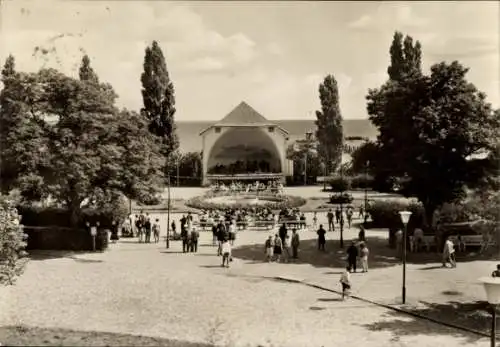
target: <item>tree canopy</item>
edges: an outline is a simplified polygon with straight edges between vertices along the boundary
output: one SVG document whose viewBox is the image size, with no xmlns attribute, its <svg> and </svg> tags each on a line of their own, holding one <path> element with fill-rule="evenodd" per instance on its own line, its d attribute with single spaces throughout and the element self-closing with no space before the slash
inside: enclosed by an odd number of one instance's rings
<svg viewBox="0 0 500 347">
<path fill-rule="evenodd" d="M 319 90 L 321 105 L 321 111 L 316 111 L 316 115 L 317 119 L 315 123 L 317 127 L 316 133 L 316 137 L 318 141 L 318 152 L 319 156 L 326 166 L 327 173 L 330 173 L 336 169 L 340 163 L 343 147 L 343 134 L 342 117 L 339 104 L 339 98 L 337 82 L 333 75 L 328 75 L 320 85 Z"/>
<path fill-rule="evenodd" d="M 367 108 L 370 119 L 379 130 L 378 142 L 383 160 L 376 165 L 393 176 L 401 178 L 402 190 L 405 194 L 417 197 L 423 204 L 426 210 L 427 222 L 431 224 L 434 211 L 445 202 L 451 202 L 464 197 L 466 187 L 474 184 L 480 180 L 486 172 L 484 160 L 475 159 L 471 157 L 480 152 L 494 150 L 497 143 L 496 137 L 500 128 L 500 119 L 487 102 L 484 94 L 478 91 L 475 86 L 466 80 L 467 69 L 457 62 L 443 63 L 432 65 L 430 75 L 416 74 L 407 74 L 396 80 L 390 80 L 378 89 L 370 90 L 367 97 L 368 103 Z"/>
<path fill-rule="evenodd" d="M 2 152 L 2 166 L 5 158 L 7 162 L 18 169 L 9 171 L 10 185 L 5 189 L 19 188 L 26 199 L 34 200 L 49 196 L 67 207 L 72 212 L 72 221 L 77 222 L 82 205 L 86 202 L 110 203 L 122 194 L 132 198 L 141 200 L 157 191 L 161 166 L 163 162 L 158 141 L 148 130 L 148 122 L 139 114 L 125 110 L 119 112 L 114 105 L 116 95 L 110 85 L 98 83 L 97 77 L 78 79 L 72 78 L 52 69 L 43 69 L 36 73 L 17 73 L 5 81 L 2 93 L 2 119 L 10 122 L 6 135 L 7 146 Z M 51 123 L 46 122 L 48 116 L 56 120 Z"/>
</svg>

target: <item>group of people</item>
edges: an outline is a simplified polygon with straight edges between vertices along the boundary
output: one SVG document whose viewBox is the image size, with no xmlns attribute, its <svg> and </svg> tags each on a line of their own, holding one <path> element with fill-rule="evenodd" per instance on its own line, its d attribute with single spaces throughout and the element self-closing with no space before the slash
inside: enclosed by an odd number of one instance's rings
<svg viewBox="0 0 500 347">
<path fill-rule="evenodd" d="M 285 260 L 291 259 L 297 259 L 300 242 L 300 238 L 298 233 L 296 229 L 292 229 L 292 232 L 290 244 L 292 251 L 292 255 L 290 255 L 288 245 L 288 240 L 290 237 L 285 223 L 279 229 L 278 233 L 273 236 L 271 234 L 265 242 L 264 248 L 265 250 L 266 260 L 269 262 L 275 261 L 280 262 L 283 254 L 287 255 Z"/>
<path fill-rule="evenodd" d="M 335 210 L 329 209 L 327 214 L 328 226 L 328 231 L 335 231 L 335 223 L 343 227 L 345 225 L 344 214 L 340 207 L 338 205 Z M 347 221 L 347 227 L 351 228 L 354 215 L 354 207 L 350 205 L 345 209 L 345 218 Z M 363 205 L 359 206 L 359 218 L 363 218 L 365 213 Z"/>
<path fill-rule="evenodd" d="M 234 194 L 240 193 L 259 192 L 266 192 L 274 194 L 281 194 L 283 191 L 283 184 L 280 182 L 275 180 L 271 180 L 267 182 L 263 182 L 257 181 L 250 183 L 240 182 L 234 181 L 229 184 L 228 185 L 222 182 L 216 182 L 210 186 L 210 190 L 215 193 L 220 192 L 228 192 Z"/>
<path fill-rule="evenodd" d="M 141 210 L 139 215 L 135 215 L 135 222 L 136 234 L 138 237 L 140 243 L 151 243 L 151 237 L 153 234 L 153 239 L 155 243 L 159 243 L 160 233 L 160 226 L 159 219 L 155 219 L 153 223 L 148 213 L 144 214 Z"/>
</svg>

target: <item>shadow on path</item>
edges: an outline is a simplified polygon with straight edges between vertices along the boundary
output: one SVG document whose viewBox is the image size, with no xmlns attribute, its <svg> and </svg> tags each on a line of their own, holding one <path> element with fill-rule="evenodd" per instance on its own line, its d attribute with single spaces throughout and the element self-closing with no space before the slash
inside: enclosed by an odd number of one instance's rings
<svg viewBox="0 0 500 347">
<path fill-rule="evenodd" d="M 77 331 L 68 329 L 52 328 L 46 328 L 19 326 L 5 326 L 0 328 L 1 344 L 8 346 L 105 346 L 158 346 L 181 347 L 211 347 L 214 345 L 203 343 L 197 343 L 175 340 L 134 335 L 91 331 Z"/>
<path fill-rule="evenodd" d="M 488 303 L 479 301 L 475 302 L 459 302 L 451 301 L 444 304 L 424 303 L 425 307 L 405 308 L 405 311 L 447 323 L 453 324 L 483 333 L 488 334 L 491 324 L 491 316 L 488 310 Z M 459 336 L 467 339 L 467 342 L 472 343 L 484 337 L 463 330 L 453 329 L 447 329 L 440 325 L 429 322 L 429 324 L 415 324 L 422 321 L 422 319 L 395 311 L 389 311 L 381 321 L 372 324 L 362 325 L 372 331 L 388 330 L 397 336 L 402 336 L 426 334 Z"/>
</svg>

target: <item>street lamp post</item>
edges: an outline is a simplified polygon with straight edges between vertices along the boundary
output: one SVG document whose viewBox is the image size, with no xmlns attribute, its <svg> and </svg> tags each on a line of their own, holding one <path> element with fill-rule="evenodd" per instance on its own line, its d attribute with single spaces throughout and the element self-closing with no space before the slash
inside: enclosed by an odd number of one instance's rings
<svg viewBox="0 0 500 347">
<path fill-rule="evenodd" d="M 370 161 L 366 161 L 365 170 L 365 178 L 364 205 L 364 221 L 365 225 L 367 221 L 367 217 L 368 199 L 368 194 L 367 196 L 368 188 L 368 184 L 367 186 L 368 178 L 368 169 Z"/>
<path fill-rule="evenodd" d="M 402 303 L 405 304 L 406 302 L 406 261 L 407 249 L 406 251 L 407 245 L 407 225 L 409 221 L 410 217 L 412 213 L 411 211 L 400 211 L 399 213 L 401 217 L 402 222 L 404 226 L 403 241 L 403 265 L 402 286 Z"/>
<path fill-rule="evenodd" d="M 166 244 L 166 248 L 169 249 L 170 245 L 170 213 L 171 205 L 170 184 L 170 174 L 168 174 L 167 181 L 167 227 Z"/>
<path fill-rule="evenodd" d="M 500 278 L 496 277 L 483 277 L 478 280 L 483 283 L 487 298 L 488 303 L 491 305 L 492 313 L 492 322 L 490 335 L 491 347 L 496 347 L 496 313 L 497 307 L 500 303 Z"/>
</svg>

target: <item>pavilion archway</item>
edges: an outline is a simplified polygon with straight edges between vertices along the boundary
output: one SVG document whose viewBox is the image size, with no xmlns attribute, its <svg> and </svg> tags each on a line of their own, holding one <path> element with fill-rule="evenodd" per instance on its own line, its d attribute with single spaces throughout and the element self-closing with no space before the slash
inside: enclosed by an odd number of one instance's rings
<svg viewBox="0 0 500 347">
<path fill-rule="evenodd" d="M 273 140 L 265 131 L 267 129 L 248 127 L 237 127 L 226 131 L 216 140 L 209 152 L 206 164 L 206 172 L 209 174 L 228 174 L 260 172 L 278 173 L 282 173 L 282 162 L 279 149 Z"/>
</svg>

